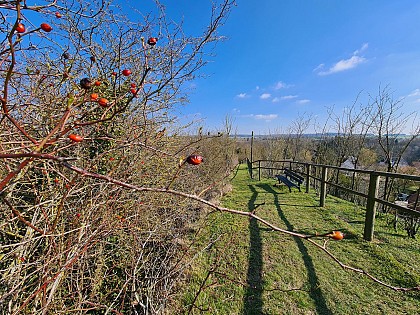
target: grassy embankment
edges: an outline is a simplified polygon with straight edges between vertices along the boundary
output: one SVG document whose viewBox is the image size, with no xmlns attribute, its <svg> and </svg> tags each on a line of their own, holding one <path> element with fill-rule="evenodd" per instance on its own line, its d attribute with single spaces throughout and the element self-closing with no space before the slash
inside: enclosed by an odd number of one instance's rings
<svg viewBox="0 0 420 315">
<path fill-rule="evenodd" d="M 396 292 L 373 282 L 363 275 L 341 269 L 335 262 L 324 253 L 306 241 L 273 231 L 255 220 L 229 214 L 217 212 L 209 215 L 206 228 L 201 231 L 200 241 L 201 247 L 213 240 L 213 245 L 203 251 L 191 268 L 187 292 L 183 296 L 184 313 L 199 314 L 418 314 L 420 307 L 420 292 Z M 291 194 L 286 187 L 273 187 L 275 180 L 267 179 L 262 181 L 250 180 L 243 165 L 232 180 L 233 190 L 223 198 L 223 206 L 241 210 L 255 210 L 256 214 L 280 227 L 304 233 L 322 233 L 334 230 L 342 230 L 346 236 L 342 241 L 328 241 L 327 248 L 346 264 L 363 269 L 384 281 L 396 286 L 420 286 L 420 240 L 407 238 L 404 231 L 395 232 L 388 224 L 389 218 L 381 214 L 376 223 L 376 241 L 368 242 L 362 240 L 364 211 L 353 204 L 328 196 L 325 209 L 318 206 L 318 198 L 314 191 L 308 194 L 294 190 Z"/>
</svg>

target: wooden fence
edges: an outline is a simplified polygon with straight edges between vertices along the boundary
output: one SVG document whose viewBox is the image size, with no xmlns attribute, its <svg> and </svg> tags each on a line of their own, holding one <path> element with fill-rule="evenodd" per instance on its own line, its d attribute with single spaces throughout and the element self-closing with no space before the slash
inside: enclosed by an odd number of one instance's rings
<svg viewBox="0 0 420 315">
<path fill-rule="evenodd" d="M 308 193 L 312 187 L 316 187 L 319 191 L 320 196 L 319 203 L 321 207 L 325 207 L 325 199 L 327 194 L 328 188 L 334 188 L 366 199 L 366 210 L 364 232 L 364 239 L 370 241 L 373 239 L 374 227 L 377 204 L 381 204 L 387 207 L 394 209 L 399 213 L 403 213 L 415 217 L 420 217 L 420 211 L 416 210 L 420 202 L 419 198 L 417 198 L 412 209 L 378 197 L 378 194 L 381 178 L 387 179 L 399 179 L 408 180 L 420 185 L 420 176 L 409 175 L 405 174 L 382 172 L 367 170 L 350 169 L 327 165 L 308 163 L 286 160 L 277 161 L 273 160 L 259 160 L 251 162 L 247 160 L 248 169 L 251 179 L 255 177 L 255 172 L 258 180 L 260 180 L 264 170 L 269 177 L 287 168 L 292 170 L 298 173 L 305 178 L 305 192 Z M 358 176 L 363 178 L 368 183 L 365 186 L 365 191 L 361 191 L 346 187 L 339 184 L 328 179 L 328 174 L 334 171 L 338 178 L 339 172 L 343 172 L 354 180 Z M 419 194 L 420 188 L 417 188 L 417 197 Z"/>
</svg>

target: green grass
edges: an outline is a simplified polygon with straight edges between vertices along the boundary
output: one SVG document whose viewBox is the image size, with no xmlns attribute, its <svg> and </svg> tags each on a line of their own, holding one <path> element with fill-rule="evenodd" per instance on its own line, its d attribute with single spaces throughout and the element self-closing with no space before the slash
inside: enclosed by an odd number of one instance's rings
<svg viewBox="0 0 420 315">
<path fill-rule="evenodd" d="M 199 242 L 195 244 L 196 248 L 204 248 L 208 243 L 213 244 L 202 250 L 192 264 L 182 302 L 184 313 L 199 314 L 418 314 L 420 307 L 420 292 L 396 292 L 371 281 L 365 276 L 341 269 L 335 262 L 324 253 L 306 241 L 273 231 L 255 220 L 216 211 L 207 217 L 205 228 L 201 230 Z M 346 237 L 341 241 L 328 241 L 327 248 L 346 264 L 363 269 L 380 279 L 393 285 L 407 287 L 420 285 L 420 246 L 418 240 L 406 237 L 404 231 L 395 232 L 390 226 L 388 216 L 379 215 L 376 222 L 375 241 L 367 242 L 362 239 L 364 211 L 353 204 L 337 198 L 328 197 L 324 209 L 318 206 L 318 196 L 313 192 L 307 194 L 296 190 L 291 193 L 285 187 L 274 187 L 275 180 L 267 179 L 259 181 L 249 179 L 245 168 L 241 167 L 232 181 L 233 189 L 222 201 L 224 206 L 240 210 L 255 210 L 256 214 L 282 228 L 304 233 L 323 233 L 333 230 L 342 230 Z"/>
</svg>

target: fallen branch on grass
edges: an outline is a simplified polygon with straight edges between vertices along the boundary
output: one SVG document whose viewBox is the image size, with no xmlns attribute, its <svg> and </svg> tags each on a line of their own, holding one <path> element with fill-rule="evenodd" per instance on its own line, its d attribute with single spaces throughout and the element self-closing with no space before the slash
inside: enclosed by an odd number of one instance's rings
<svg viewBox="0 0 420 315">
<path fill-rule="evenodd" d="M 377 283 L 392 290 L 405 292 L 410 291 L 420 291 L 420 286 L 410 287 L 397 287 L 384 282 L 362 269 L 349 266 L 340 261 L 338 258 L 327 249 L 325 243 L 322 245 L 310 239 L 311 235 L 307 235 L 280 228 L 275 225 L 256 215 L 252 212 L 238 210 L 222 207 L 193 194 L 189 194 L 184 192 L 165 188 L 158 188 L 138 186 L 121 181 L 108 176 L 90 172 L 86 170 L 75 166 L 65 161 L 60 162 L 67 168 L 84 176 L 109 182 L 119 186 L 141 192 L 146 192 L 170 194 L 182 197 L 199 202 L 221 212 L 225 212 L 248 217 L 256 220 L 276 231 L 295 237 L 297 237 L 305 240 L 324 252 L 338 264 L 342 269 L 362 274 Z"/>
</svg>

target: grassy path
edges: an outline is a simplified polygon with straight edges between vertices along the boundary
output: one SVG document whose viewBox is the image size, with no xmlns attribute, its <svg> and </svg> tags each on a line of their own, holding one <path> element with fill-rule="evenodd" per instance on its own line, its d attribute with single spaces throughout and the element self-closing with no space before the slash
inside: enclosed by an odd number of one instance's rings
<svg viewBox="0 0 420 315">
<path fill-rule="evenodd" d="M 304 240 L 272 231 L 255 220 L 223 213 L 213 213 L 208 216 L 206 227 L 201 230 L 199 247 L 209 244 L 192 266 L 187 292 L 183 295 L 184 313 L 201 314 L 420 314 L 420 292 L 401 293 L 390 290 L 372 282 L 364 276 L 343 270 L 322 252 Z M 305 194 L 294 190 L 291 194 L 286 188 L 273 187 L 274 180 L 268 179 L 261 181 L 250 180 L 245 168 L 241 168 L 232 180 L 233 190 L 223 198 L 223 205 L 234 209 L 254 211 L 261 217 L 283 228 L 304 233 L 323 233 L 333 230 L 342 230 L 347 237 L 341 241 L 328 241 L 327 247 L 344 262 L 352 266 L 364 269 L 381 279 L 397 286 L 420 286 L 420 241 L 407 238 L 403 232 L 397 233 L 389 229 L 385 215 L 379 218 L 376 225 L 377 232 L 375 241 L 370 243 L 362 240 L 364 211 L 353 204 L 329 197 L 324 208 L 319 208 L 316 193 Z"/>
</svg>

